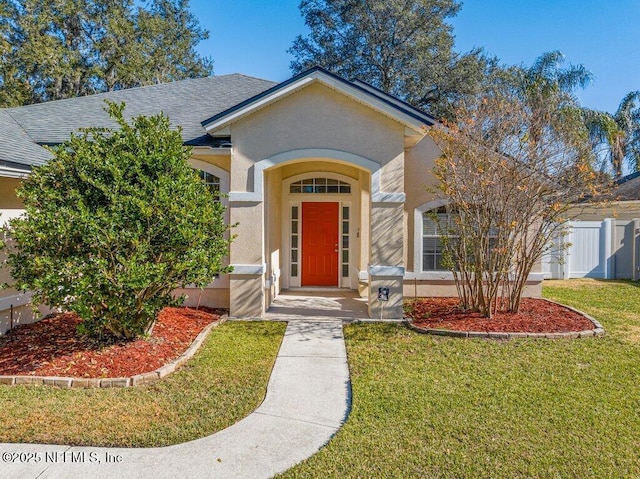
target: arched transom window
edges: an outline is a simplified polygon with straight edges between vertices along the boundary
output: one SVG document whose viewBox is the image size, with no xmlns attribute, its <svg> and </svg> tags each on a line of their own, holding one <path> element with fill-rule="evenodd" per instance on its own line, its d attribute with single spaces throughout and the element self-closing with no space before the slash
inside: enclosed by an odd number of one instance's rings
<svg viewBox="0 0 640 479">
<path fill-rule="evenodd" d="M 308 178 L 290 184 L 290 193 L 317 194 L 327 193 L 331 194 L 344 193 L 348 194 L 351 193 L 351 186 L 350 184 L 340 180 L 328 178 Z"/>
</svg>

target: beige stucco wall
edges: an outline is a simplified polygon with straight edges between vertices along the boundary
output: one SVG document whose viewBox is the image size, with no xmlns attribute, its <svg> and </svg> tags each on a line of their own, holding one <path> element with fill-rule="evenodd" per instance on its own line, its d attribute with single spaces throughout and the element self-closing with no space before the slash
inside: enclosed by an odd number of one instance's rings
<svg viewBox="0 0 640 479">
<path fill-rule="evenodd" d="M 404 181 L 402 163 L 404 144 L 404 127 L 395 121 L 380 114 L 323 85 L 313 84 L 231 125 L 231 132 L 234 145 L 231 186 L 232 191 L 254 191 L 252 167 L 256 162 L 283 152 L 313 148 L 334 149 L 359 155 L 383 165 L 389 164 L 389 169 L 383 172 L 383 188 L 399 187 Z"/>
<path fill-rule="evenodd" d="M 22 181 L 19 179 L 0 177 L 0 211 L 4 209 L 21 209 L 24 207 L 22 202 L 17 197 L 15 193 L 16 189 L 21 185 Z"/>
<path fill-rule="evenodd" d="M 265 308 L 264 280 L 263 276 L 249 275 L 232 275 L 230 281 L 230 313 L 231 317 L 244 318 L 259 318 L 263 316 Z"/>
<path fill-rule="evenodd" d="M 457 297 L 457 289 L 453 281 L 446 281 L 404 280 L 404 296 L 408 298 L 417 297 Z M 531 281 L 526 284 L 524 292 L 524 297 L 541 297 L 542 293 L 542 281 Z"/>
<path fill-rule="evenodd" d="M 218 308 L 229 308 L 229 288 L 206 288 L 202 289 L 196 288 L 186 288 L 184 289 L 176 289 L 173 293 L 175 297 L 185 296 L 184 305 L 189 307 L 204 306 Z"/>
<path fill-rule="evenodd" d="M 4 225 L 7 221 L 20 215 L 24 212 L 24 206 L 22 202 L 16 195 L 16 190 L 21 184 L 23 180 L 4 177 L 0 177 L 0 225 Z"/>
<path fill-rule="evenodd" d="M 370 189 L 370 175 L 365 172 L 360 172 L 360 184 L 361 188 L 360 201 L 361 212 L 360 217 L 360 223 L 359 238 L 360 245 L 359 260 L 357 267 L 359 271 L 366 271 L 371 253 L 371 212 Z M 357 242 L 358 237 L 354 238 Z"/>
<path fill-rule="evenodd" d="M 205 150 L 198 149 L 194 149 L 191 157 L 194 159 L 200 160 L 205 162 L 216 166 L 228 172 L 230 171 L 231 163 L 231 154 L 214 154 Z"/>
<path fill-rule="evenodd" d="M 266 187 L 265 206 L 265 216 L 264 223 L 267 229 L 267 239 L 265 247 L 265 255 L 267 266 L 266 274 L 268 281 L 266 304 L 270 304 L 280 291 L 280 273 L 282 265 L 281 251 L 282 245 L 282 223 L 284 220 L 282 209 L 282 169 L 275 169 L 277 170 L 267 172 L 265 180 Z"/>
<path fill-rule="evenodd" d="M 355 167 L 349 165 L 336 162 L 329 162 L 321 158 L 310 158 L 302 162 L 285 164 L 281 168 L 282 180 L 287 179 L 297 175 L 314 172 L 328 172 L 340 174 L 354 179 L 359 181 L 361 170 Z"/>
<path fill-rule="evenodd" d="M 415 271 L 414 259 L 414 209 L 436 199 L 436 191 L 437 181 L 432 172 L 436 160 L 441 154 L 440 150 L 429 136 L 426 136 L 405 154 L 405 187 L 406 199 L 404 213 L 406 234 L 405 239 L 405 263 L 408 271 Z"/>
<path fill-rule="evenodd" d="M 12 281 L 8 268 L 4 267 L 0 267 L 0 284 L 11 283 Z M 0 248 L 0 264 L 3 264 L 7 257 L 6 250 Z M 16 294 L 11 290 L 4 290 L 0 289 L 0 297 Z M 2 238 L 0 235 L 0 239 Z"/>
<path fill-rule="evenodd" d="M 392 319 L 397 320 L 403 318 L 403 282 L 401 277 L 391 277 L 377 276 L 369 278 L 370 283 L 369 287 L 368 310 L 370 318 L 375 319 Z M 389 288 L 389 301 L 378 301 L 377 292 L 379 287 L 384 287 Z"/>
<path fill-rule="evenodd" d="M 230 218 L 231 224 L 236 225 L 233 230 L 233 234 L 236 236 L 231 246 L 230 255 L 230 264 L 263 264 L 263 241 L 262 237 L 263 223 L 263 204 L 235 204 L 230 209 Z"/>
<path fill-rule="evenodd" d="M 370 260 L 372 265 L 386 265 L 395 266 L 403 264 L 403 246 L 404 228 L 402 219 L 403 217 L 403 207 L 399 204 L 390 204 L 388 205 L 379 205 L 371 209 L 370 230 L 371 240 L 371 247 Z"/>
<path fill-rule="evenodd" d="M 404 258 L 403 229 L 404 214 L 401 206 L 371 203 L 369 199 L 369 185 L 371 178 L 369 172 L 346 162 L 340 153 L 333 154 L 331 150 L 359 156 L 379 164 L 380 190 L 384 192 L 404 193 L 404 141 L 405 129 L 403 125 L 321 84 L 313 84 L 235 122 L 230 127 L 234 147 L 231 165 L 231 192 L 251 192 L 256 190 L 254 183 L 254 164 L 282 153 L 298 150 L 318 149 L 327 151 L 326 156 L 314 158 L 292 158 L 290 163 L 277 164 L 264 172 L 264 201 L 232 203 L 231 222 L 240 224 L 235 231 L 237 238 L 231 252 L 231 264 L 267 264 L 266 280 L 272 279 L 276 261 L 282 263 L 278 249 L 282 243 L 281 219 L 276 223 L 273 219 L 278 210 L 273 200 L 280 192 L 282 179 L 313 171 L 331 171 L 359 180 L 362 190 L 360 240 L 361 247 L 357 266 L 364 272 L 370 263 L 385 265 L 402 266 Z M 247 295 L 258 294 L 250 291 L 251 287 L 258 287 L 260 281 L 250 275 L 233 275 L 232 279 L 231 298 L 232 315 L 240 316 L 239 310 L 247 307 L 234 308 L 234 297 L 246 302 Z M 275 288 L 269 288 L 264 299 L 267 306 L 276 293 Z M 236 296 L 233 284 L 244 290 L 245 296 Z M 256 312 L 252 307 L 246 310 L 252 317 Z M 281 176 L 273 175 L 278 170 Z"/>
</svg>

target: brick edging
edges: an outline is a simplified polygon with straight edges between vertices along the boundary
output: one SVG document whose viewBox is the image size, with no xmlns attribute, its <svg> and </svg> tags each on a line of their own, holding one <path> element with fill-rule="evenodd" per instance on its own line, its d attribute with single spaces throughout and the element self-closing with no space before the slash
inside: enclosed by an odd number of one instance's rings
<svg viewBox="0 0 640 479">
<path fill-rule="evenodd" d="M 152 383 L 170 374 L 183 365 L 194 356 L 212 329 L 227 321 L 227 316 L 223 315 L 216 321 L 210 324 L 201 331 L 183 354 L 171 362 L 153 371 L 128 377 L 120 378 L 97 378 L 89 379 L 85 378 L 63 377 L 37 376 L 0 376 L 0 384 L 5 385 L 17 385 L 32 384 L 54 386 L 66 388 L 120 388 L 129 387 Z"/>
<path fill-rule="evenodd" d="M 594 318 L 587 314 L 574 308 L 545 298 L 537 298 L 544 301 L 561 306 L 565 308 L 581 315 L 587 319 L 594 325 L 593 329 L 581 331 L 546 333 L 508 332 L 497 332 L 461 331 L 433 328 L 423 328 L 414 325 L 411 319 L 406 319 L 405 323 L 408 328 L 419 333 L 461 338 L 478 338 L 501 339 L 530 338 L 561 339 L 573 339 L 604 336 L 605 331 L 601 324 Z"/>
</svg>

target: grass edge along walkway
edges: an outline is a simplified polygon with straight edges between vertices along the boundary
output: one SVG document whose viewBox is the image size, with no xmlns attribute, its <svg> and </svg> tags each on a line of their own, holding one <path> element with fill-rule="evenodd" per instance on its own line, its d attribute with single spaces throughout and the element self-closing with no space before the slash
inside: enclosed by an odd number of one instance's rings
<svg viewBox="0 0 640 479">
<path fill-rule="evenodd" d="M 102 446 L 138 447 L 162 446 L 181 443 L 217 432 L 235 423 L 253 411 L 263 400 L 271 371 L 284 334 L 285 324 L 265 322 L 228 322 L 212 330 L 199 351 L 184 367 L 155 384 L 121 389 L 64 389 L 45 386 L 0 386 L 0 442 L 18 442 Z"/>
<path fill-rule="evenodd" d="M 640 288 L 634 283 L 572 280 L 545 283 L 544 296 L 583 310 L 600 321 L 607 331 L 607 337 L 572 340 L 517 340 L 505 341 L 446 338 L 417 334 L 399 325 L 352 325 L 344 327 L 352 382 L 353 406 L 348 421 L 328 445 L 316 455 L 278 477 L 283 478 L 365 477 L 442 478 L 538 478 L 561 477 L 598 478 L 640 478 Z"/>
</svg>

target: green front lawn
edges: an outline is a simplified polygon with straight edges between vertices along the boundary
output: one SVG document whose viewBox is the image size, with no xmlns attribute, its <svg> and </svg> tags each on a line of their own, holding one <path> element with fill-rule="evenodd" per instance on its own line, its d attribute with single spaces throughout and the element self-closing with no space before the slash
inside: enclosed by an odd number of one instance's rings
<svg viewBox="0 0 640 479">
<path fill-rule="evenodd" d="M 20 442 L 107 446 L 160 446 L 184 442 L 211 434 L 233 424 L 253 411 L 263 400 L 269 376 L 283 336 L 285 325 L 281 323 L 259 322 L 227 322 L 212 331 L 196 355 L 185 367 L 152 385 L 121 389 L 63 389 L 41 386 L 0 386 L 0 442 Z"/>
<path fill-rule="evenodd" d="M 466 340 L 417 334 L 399 325 L 349 325 L 345 329 L 353 389 L 353 409 L 347 422 L 325 449 L 280 477 L 427 478 L 640 478 L 640 288 L 630 282 L 569 281 L 546 283 L 545 296 L 585 310 L 604 324 L 607 337 L 576 340 Z M 215 432 L 246 416 L 261 402 L 284 329 L 284 324 L 228 322 L 213 331 L 199 353 L 184 369 L 153 385 L 140 388 L 96 390 L 69 390 L 34 386 L 0 387 L 0 442 L 39 442 L 87 445 L 154 446 L 183 442 Z"/>
<path fill-rule="evenodd" d="M 399 325 L 352 325 L 345 328 L 353 392 L 353 407 L 349 419 L 333 440 L 319 453 L 280 477 L 416 478 L 640 478 L 640 288 L 633 283 L 573 280 L 545 283 L 545 296 L 582 309 L 597 318 L 607 330 L 607 337 L 575 340 L 522 340 L 502 341 L 447 338 L 416 334 Z"/>
</svg>

